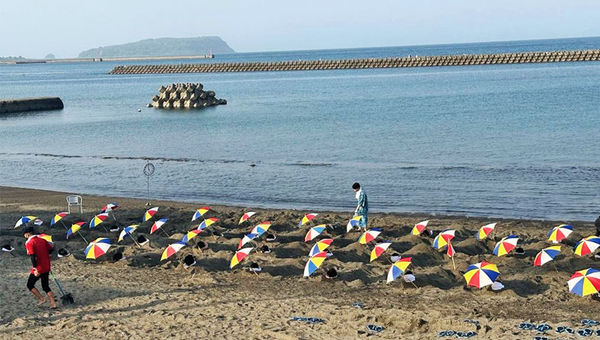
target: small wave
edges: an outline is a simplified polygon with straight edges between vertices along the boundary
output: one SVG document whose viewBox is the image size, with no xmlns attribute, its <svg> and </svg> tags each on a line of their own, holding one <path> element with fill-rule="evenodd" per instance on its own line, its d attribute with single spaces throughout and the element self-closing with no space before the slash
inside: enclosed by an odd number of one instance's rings
<svg viewBox="0 0 600 340">
<path fill-rule="evenodd" d="M 326 167 L 333 166 L 333 163 L 289 163 L 285 165 L 293 166 L 312 167 Z"/>
</svg>

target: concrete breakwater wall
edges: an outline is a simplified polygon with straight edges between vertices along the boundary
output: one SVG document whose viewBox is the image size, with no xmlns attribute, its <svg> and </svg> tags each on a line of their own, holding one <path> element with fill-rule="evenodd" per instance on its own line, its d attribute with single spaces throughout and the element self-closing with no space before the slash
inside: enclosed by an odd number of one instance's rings
<svg viewBox="0 0 600 340">
<path fill-rule="evenodd" d="M 593 61 L 600 61 L 600 50 L 580 50 L 576 51 L 531 52 L 496 54 L 458 55 L 375 58 L 336 60 L 311 60 L 264 62 L 205 63 L 201 64 L 147 65 L 128 65 L 115 67 L 109 74 L 145 74 L 168 73 L 204 73 L 227 72 L 286 71 L 326 70 L 341 69 L 393 68 L 410 67 L 459 66 L 470 65 L 507 64 Z"/>
<path fill-rule="evenodd" d="M 38 97 L 34 98 L 8 99 L 4 100 L 0 99 L 0 114 L 5 113 L 11 113 L 33 111 L 39 111 L 54 110 L 63 109 L 64 105 L 61 99 L 57 97 Z"/>
</svg>

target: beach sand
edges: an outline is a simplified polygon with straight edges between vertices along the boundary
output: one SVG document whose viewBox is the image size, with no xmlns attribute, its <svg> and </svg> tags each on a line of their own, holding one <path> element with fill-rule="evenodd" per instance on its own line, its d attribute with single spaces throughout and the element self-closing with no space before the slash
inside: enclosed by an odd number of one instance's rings
<svg viewBox="0 0 600 340">
<path fill-rule="evenodd" d="M 600 303 L 589 296 L 582 298 L 568 292 L 567 281 L 576 270 L 600 266 L 592 257 L 575 257 L 571 246 L 582 237 L 592 235 L 595 231 L 591 222 L 535 221 L 391 214 L 370 214 L 370 227 L 381 227 L 383 232 L 379 239 L 393 242 L 391 248 L 380 258 L 370 264 L 368 247 L 357 243 L 359 232 L 344 233 L 350 213 L 321 212 L 308 226 L 296 227 L 305 212 L 213 206 L 209 202 L 187 203 L 153 201 L 151 205 L 161 207 L 155 218 L 170 218 L 164 228 L 171 238 L 148 233 L 152 222 L 142 224 L 138 232 L 151 240 L 141 249 L 127 239 L 97 261 L 83 259 L 84 241 L 75 236 L 66 241 L 63 226 L 48 227 L 55 212 L 66 211 L 65 193 L 37 190 L 0 187 L 0 246 L 11 242 L 15 256 L 0 251 L 0 338 L 126 338 L 130 339 L 210 337 L 215 338 L 287 339 L 364 338 L 369 337 L 368 324 L 383 326 L 383 331 L 374 336 L 384 339 L 436 339 L 441 330 L 476 331 L 479 339 L 509 338 L 530 340 L 538 333 L 518 329 L 519 322 L 528 321 L 581 328 L 580 319 L 600 319 Z M 36 215 L 45 221 L 40 231 L 52 234 L 57 248 L 69 248 L 73 256 L 53 260 L 53 270 L 77 303 L 54 310 L 35 307 L 34 297 L 25 288 L 30 263 L 23 246 L 24 240 L 13 224 L 23 215 Z M 145 200 L 83 195 L 84 212 L 82 220 L 69 215 L 68 222 L 87 221 L 107 203 L 117 201 L 121 207 L 114 214 L 121 225 L 138 224 L 145 210 Z M 335 239 L 329 250 L 334 254 L 309 279 L 303 278 L 303 270 L 311 244 L 303 242 L 308 227 L 328 222 L 336 228 L 326 234 Z M 195 224 L 189 223 L 194 210 L 206 204 L 212 207 L 206 215 L 220 220 L 189 243 L 206 242 L 209 249 L 188 246 L 164 263 L 159 260 L 165 246 L 176 241 Z M 257 241 L 258 246 L 269 245 L 271 253 L 252 252 L 235 270 L 229 270 L 229 262 L 242 235 L 263 219 L 273 222 L 270 231 L 278 237 L 273 242 Z M 498 264 L 504 291 L 466 290 L 460 270 L 482 260 Z M 410 236 L 413 224 L 426 219 L 430 220 L 428 228 L 437 231 L 446 228 L 455 228 L 456 272 L 446 254 L 433 250 L 430 238 Z M 533 258 L 540 249 L 550 245 L 545 241 L 548 230 L 563 222 L 571 222 L 575 231 L 566 241 L 557 260 L 540 268 L 532 266 Z M 398 281 L 385 284 L 392 250 L 412 258 L 417 287 Z M 495 241 L 510 234 L 517 234 L 525 256 L 511 255 L 499 258 L 491 254 Z M 479 243 L 473 236 L 479 227 L 490 222 L 499 222 L 491 240 Z M 99 227 L 91 233 L 86 226 L 82 232 L 88 240 L 108 235 L 115 243 L 119 233 L 106 233 Z M 196 257 L 198 265 L 188 270 L 183 267 L 180 260 L 189 253 Z M 251 210 L 258 212 L 249 223 L 237 224 L 242 212 Z M 295 316 L 321 318 L 325 323 L 308 323 L 290 320 Z M 335 267 L 340 275 L 334 280 L 323 278 L 322 272 Z M 257 263 L 264 269 L 257 275 L 246 270 L 251 261 Z M 112 257 L 119 250 L 125 255 L 124 261 L 112 261 Z M 548 338 L 570 338 L 549 330 Z M 478 329 L 464 319 L 479 320 Z M 60 297 L 58 289 L 52 281 L 51 288 Z"/>
</svg>

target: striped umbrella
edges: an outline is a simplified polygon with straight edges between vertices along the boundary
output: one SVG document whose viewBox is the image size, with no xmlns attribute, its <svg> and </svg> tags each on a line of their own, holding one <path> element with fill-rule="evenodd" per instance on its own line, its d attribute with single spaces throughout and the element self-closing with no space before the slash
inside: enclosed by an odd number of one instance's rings
<svg viewBox="0 0 600 340">
<path fill-rule="evenodd" d="M 352 228 L 359 226 L 359 223 L 362 218 L 362 215 L 358 215 L 360 216 L 355 216 L 350 219 L 346 227 L 346 231 L 349 232 L 353 229 Z"/>
<path fill-rule="evenodd" d="M 263 221 L 265 222 L 262 222 L 253 228 L 250 232 L 250 233 L 257 234 L 257 236 L 260 236 L 266 232 L 271 226 L 271 222 L 267 221 Z"/>
<path fill-rule="evenodd" d="M 98 238 L 93 241 L 88 245 L 84 251 L 87 259 L 96 259 L 101 256 L 105 254 L 111 246 L 110 239 L 106 238 Z"/>
<path fill-rule="evenodd" d="M 589 236 L 582 239 L 576 244 L 575 248 L 574 253 L 579 256 L 583 256 L 588 255 L 594 252 L 600 245 L 600 237 L 593 236 Z"/>
<path fill-rule="evenodd" d="M 68 212 L 59 212 L 53 217 L 50 223 L 50 226 L 52 226 L 63 219 L 67 214 L 68 216 Z"/>
<path fill-rule="evenodd" d="M 111 211 L 116 210 L 119 206 L 116 202 L 112 202 L 107 204 L 102 208 L 100 212 L 103 213 L 107 213 Z"/>
<path fill-rule="evenodd" d="M 476 234 L 476 239 L 480 241 L 486 239 L 494 230 L 497 223 L 493 223 L 482 226 Z"/>
<path fill-rule="evenodd" d="M 108 217 L 108 213 L 102 213 L 93 217 L 91 221 L 90 219 L 89 226 L 90 229 L 97 227 L 100 224 L 104 222 L 107 218 Z"/>
<path fill-rule="evenodd" d="M 589 268 L 587 269 L 581 270 L 574 273 L 571 277 L 568 282 L 569 291 L 579 296 L 584 296 L 598 293 L 600 289 L 600 270 L 593 268 Z"/>
<path fill-rule="evenodd" d="M 315 256 L 317 254 L 323 251 L 329 247 L 333 241 L 333 239 L 329 238 L 331 239 L 324 239 L 314 244 L 310 251 L 309 252 L 309 257 Z"/>
<path fill-rule="evenodd" d="M 390 268 L 388 272 L 387 279 L 386 283 L 390 283 L 405 272 L 407 268 L 411 263 L 413 258 L 409 257 L 405 257 L 407 258 L 402 258 L 395 262 Z"/>
<path fill-rule="evenodd" d="M 359 237 L 358 242 L 361 244 L 367 244 L 372 241 L 375 240 L 376 237 L 381 234 L 382 230 L 379 228 L 373 228 L 371 229 L 366 231 Z"/>
<path fill-rule="evenodd" d="M 137 229 L 139 225 L 131 225 L 126 227 L 121 231 L 121 232 L 118 239 L 118 243 L 122 241 L 126 236 L 129 236 L 137 245 L 137 242 L 133 237 L 131 234 L 133 232 Z"/>
<path fill-rule="evenodd" d="M 198 209 L 197 209 L 194 214 L 191 221 L 194 221 L 204 216 L 204 214 L 210 210 L 210 207 L 203 207 Z"/>
<path fill-rule="evenodd" d="M 201 230 L 205 230 L 204 229 L 218 221 L 218 218 L 208 218 L 204 220 L 203 220 L 197 228 L 197 229 Z"/>
<path fill-rule="evenodd" d="M 416 236 L 420 235 L 426 228 L 429 221 L 430 220 L 426 220 L 418 223 L 414 226 L 411 233 Z"/>
<path fill-rule="evenodd" d="M 305 266 L 304 275 L 304 277 L 308 277 L 318 269 L 322 264 L 326 258 L 327 256 L 327 251 L 322 251 L 309 258 Z"/>
<path fill-rule="evenodd" d="M 379 257 L 388 249 L 392 242 L 388 242 L 387 241 L 383 242 L 377 243 L 371 252 L 370 257 L 370 262 L 372 262 Z"/>
<path fill-rule="evenodd" d="M 67 230 L 66 235 L 66 237 L 67 239 L 74 234 L 77 233 L 86 222 L 78 222 L 78 223 L 71 224 L 73 225 Z M 79 235 L 83 238 L 84 242 L 88 243 L 87 242 L 87 241 L 80 233 Z"/>
<path fill-rule="evenodd" d="M 198 234 L 202 232 L 202 230 L 194 229 L 192 230 L 187 232 L 186 235 L 184 235 L 180 242 L 186 243 L 197 236 L 198 236 Z"/>
<path fill-rule="evenodd" d="M 37 219 L 37 217 L 35 216 L 22 216 L 15 224 L 14 229 L 18 228 L 22 225 L 24 225 L 28 223 L 33 220 Z"/>
<path fill-rule="evenodd" d="M 258 237 L 258 235 L 256 234 L 250 233 L 246 235 L 239 241 L 237 250 L 238 249 L 241 249 L 245 244 Z"/>
<path fill-rule="evenodd" d="M 433 243 L 432 245 L 434 249 L 439 250 L 445 249 L 445 248 L 448 244 L 455 236 L 455 230 L 451 229 L 444 229 L 434 238 Z"/>
<path fill-rule="evenodd" d="M 242 260 L 246 258 L 251 250 L 254 249 L 251 247 L 247 247 L 249 248 L 244 248 L 237 251 L 236 252 L 232 258 L 230 262 L 230 269 L 234 267 L 239 264 Z"/>
<path fill-rule="evenodd" d="M 548 235 L 548 240 L 554 243 L 558 243 L 569 236 L 573 231 L 573 227 L 570 225 L 563 224 L 553 228 L 553 229 L 548 232 L 547 237 Z"/>
<path fill-rule="evenodd" d="M 169 245 L 163 252 L 161 257 L 161 261 L 167 259 L 176 253 L 182 248 L 186 246 L 186 243 L 180 241 Z"/>
<path fill-rule="evenodd" d="M 145 222 L 149 220 L 156 214 L 159 209 L 159 207 L 155 207 L 148 209 L 145 213 L 143 217 L 142 222 Z"/>
<path fill-rule="evenodd" d="M 493 252 L 494 255 L 501 256 L 507 255 L 509 253 L 515 248 L 518 242 L 518 237 L 515 235 L 509 235 L 500 240 L 495 246 Z"/>
<path fill-rule="evenodd" d="M 255 212 L 247 212 L 243 214 L 238 223 L 239 224 L 241 224 L 246 221 L 251 217 L 257 213 Z"/>
<path fill-rule="evenodd" d="M 548 262 L 553 260 L 560 252 L 561 250 L 561 246 L 552 246 L 542 249 L 536 256 L 534 260 L 533 265 L 534 266 L 541 266 Z"/>
<path fill-rule="evenodd" d="M 154 222 L 150 230 L 150 234 L 152 234 L 161 228 L 168 220 L 167 218 L 163 218 Z M 167 236 L 168 236 L 166 233 L 164 234 Z M 161 230 L 162 232 L 162 229 Z"/>
<path fill-rule="evenodd" d="M 298 225 L 298 227 L 300 227 L 305 224 L 313 220 L 318 214 L 319 213 L 308 213 L 302 218 Z"/>
<path fill-rule="evenodd" d="M 468 286 L 472 286 L 477 288 L 481 288 L 492 284 L 500 274 L 495 264 L 488 263 L 484 261 L 479 263 L 470 265 L 465 272 L 464 277 Z"/>
<path fill-rule="evenodd" d="M 310 228 L 305 237 L 305 242 L 309 242 L 311 241 L 318 236 L 326 229 L 326 225 L 325 224 L 321 224 L 314 227 Z"/>
</svg>

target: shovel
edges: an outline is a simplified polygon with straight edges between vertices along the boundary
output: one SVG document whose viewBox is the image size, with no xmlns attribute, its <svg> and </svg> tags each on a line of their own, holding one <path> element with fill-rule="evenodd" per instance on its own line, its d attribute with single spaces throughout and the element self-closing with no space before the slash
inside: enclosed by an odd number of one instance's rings
<svg viewBox="0 0 600 340">
<path fill-rule="evenodd" d="M 61 294 L 61 300 L 63 305 L 74 304 L 74 299 L 71 294 L 72 293 L 65 293 L 60 282 L 56 277 L 53 272 L 50 272 L 51 275 L 53 279 L 58 287 Z"/>
</svg>

